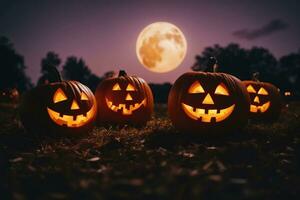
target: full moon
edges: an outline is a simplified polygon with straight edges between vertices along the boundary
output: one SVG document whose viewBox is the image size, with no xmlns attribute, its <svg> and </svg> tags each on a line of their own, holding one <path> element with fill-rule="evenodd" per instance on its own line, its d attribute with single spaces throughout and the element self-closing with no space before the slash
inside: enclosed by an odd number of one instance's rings
<svg viewBox="0 0 300 200">
<path fill-rule="evenodd" d="M 172 24 L 167 22 L 157 22 L 149 25 L 142 30 L 137 39 L 136 46 L 136 52 L 139 62 L 147 69 L 154 72 L 161 73 L 168 72 L 173 70 L 177 68 L 182 62 L 186 54 L 187 48 L 187 43 L 183 33 L 179 28 Z"/>
</svg>

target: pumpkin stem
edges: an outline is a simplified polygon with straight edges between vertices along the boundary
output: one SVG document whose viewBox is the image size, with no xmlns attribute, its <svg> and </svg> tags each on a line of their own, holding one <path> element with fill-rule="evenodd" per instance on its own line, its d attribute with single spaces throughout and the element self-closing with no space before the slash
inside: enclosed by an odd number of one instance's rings
<svg viewBox="0 0 300 200">
<path fill-rule="evenodd" d="M 49 80 L 51 82 L 62 82 L 62 78 L 60 73 L 57 68 L 53 66 L 49 66 L 48 68 L 49 74 L 51 81 Z"/>
<path fill-rule="evenodd" d="M 209 58 L 207 65 L 206 71 L 208 71 L 217 72 L 218 70 L 218 63 L 217 59 L 213 56 Z"/>
<path fill-rule="evenodd" d="M 254 72 L 252 75 L 252 80 L 253 80 L 257 82 L 259 82 L 259 77 L 260 73 L 258 72 Z"/>
<path fill-rule="evenodd" d="M 119 77 L 123 76 L 127 76 L 127 72 L 126 74 L 125 70 L 120 70 L 118 76 Z"/>
</svg>

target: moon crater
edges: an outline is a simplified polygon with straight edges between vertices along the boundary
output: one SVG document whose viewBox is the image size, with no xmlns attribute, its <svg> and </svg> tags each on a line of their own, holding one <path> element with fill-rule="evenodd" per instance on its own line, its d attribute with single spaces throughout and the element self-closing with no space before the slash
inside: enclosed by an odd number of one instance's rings
<svg viewBox="0 0 300 200">
<path fill-rule="evenodd" d="M 185 56 L 187 48 L 186 40 L 183 34 L 178 27 L 172 24 L 165 22 L 157 22 L 147 26 L 140 34 L 137 40 L 136 47 L 136 51 L 138 59 L 142 65 L 146 68 L 151 71 L 160 73 L 167 72 L 173 70 L 179 66 L 182 62 Z"/>
</svg>

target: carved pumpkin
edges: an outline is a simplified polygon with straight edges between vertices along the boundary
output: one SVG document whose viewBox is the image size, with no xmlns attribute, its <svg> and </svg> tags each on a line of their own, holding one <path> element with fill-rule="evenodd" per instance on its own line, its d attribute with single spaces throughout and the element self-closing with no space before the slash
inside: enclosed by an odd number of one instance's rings
<svg viewBox="0 0 300 200">
<path fill-rule="evenodd" d="M 97 106 L 95 98 L 93 94 L 88 87 L 76 81 L 63 81 L 59 78 L 58 82 L 51 83 L 37 87 L 25 94 L 20 106 L 20 115 L 24 126 L 29 130 L 40 134 L 44 132 L 45 133 L 62 134 L 66 133 L 75 134 L 83 133 L 90 130 L 95 119 L 96 118 Z"/>
<path fill-rule="evenodd" d="M 282 104 L 280 94 L 278 88 L 273 85 L 269 83 L 264 82 L 260 82 L 256 80 L 252 81 L 251 80 L 249 81 L 243 81 L 244 86 L 245 85 L 250 96 L 251 101 L 250 110 L 250 117 L 253 119 L 263 120 L 268 121 L 272 121 L 276 120 L 279 116 L 281 111 L 281 108 Z"/>
<path fill-rule="evenodd" d="M 5 89 L 0 91 L 0 102 L 11 103 L 17 103 L 19 100 L 20 95 L 19 94 L 18 90 L 15 88 L 11 89 Z"/>
<path fill-rule="evenodd" d="M 231 132 L 242 127 L 247 123 L 249 106 L 249 95 L 240 80 L 228 74 L 223 73 L 201 72 L 188 72 L 178 78 L 171 89 L 168 100 L 168 113 L 175 127 L 182 131 L 204 134 Z"/>
<path fill-rule="evenodd" d="M 284 94 L 284 96 L 288 97 L 291 96 L 291 92 L 289 91 L 285 91 Z"/>
<path fill-rule="evenodd" d="M 146 82 L 142 79 L 136 76 L 128 76 L 125 71 L 120 71 L 118 77 L 114 77 L 106 79 L 99 84 L 96 90 L 96 94 L 95 94 L 98 105 L 98 109 L 99 113 L 98 118 L 100 123 L 105 124 L 105 123 L 114 124 L 121 124 L 143 125 L 150 119 L 153 112 L 153 96 L 150 88 Z"/>
</svg>

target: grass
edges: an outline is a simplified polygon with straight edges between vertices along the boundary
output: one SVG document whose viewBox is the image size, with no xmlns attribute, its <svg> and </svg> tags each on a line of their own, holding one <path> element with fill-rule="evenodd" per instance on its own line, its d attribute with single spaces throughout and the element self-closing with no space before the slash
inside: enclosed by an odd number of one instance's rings
<svg viewBox="0 0 300 200">
<path fill-rule="evenodd" d="M 249 124 L 243 133 L 224 139 L 201 139 L 177 132 L 166 115 L 166 106 L 162 105 L 156 106 L 156 113 L 152 120 L 144 128 L 122 127 L 124 128 L 112 127 L 108 129 L 100 127 L 95 127 L 92 132 L 81 138 L 38 138 L 26 133 L 18 119 L 15 107 L 11 105 L 1 105 L 0 112 L 0 179 L 1 183 L 0 192 L 4 199 L 141 199 L 286 199 L 299 199 L 300 183 L 300 103 L 291 103 L 289 107 L 285 107 L 280 119 L 275 124 Z"/>
</svg>

